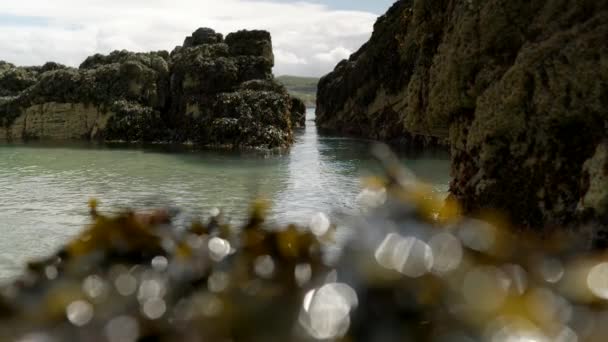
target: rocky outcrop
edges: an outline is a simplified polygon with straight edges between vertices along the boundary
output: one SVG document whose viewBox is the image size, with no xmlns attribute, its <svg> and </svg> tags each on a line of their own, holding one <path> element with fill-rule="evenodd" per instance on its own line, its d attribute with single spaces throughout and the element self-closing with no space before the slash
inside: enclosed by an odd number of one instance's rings
<svg viewBox="0 0 608 342">
<path fill-rule="evenodd" d="M 608 31 L 608 1 L 573 1 L 564 0 L 506 1 L 494 0 L 450 1 L 400 0 L 379 20 L 369 42 L 319 82 L 317 117 L 320 127 L 386 141 L 407 143 L 445 141 L 451 146 L 453 180 L 450 192 L 462 202 L 466 211 L 472 213 L 488 208 L 501 209 L 520 225 L 534 227 L 563 225 L 579 220 L 580 206 L 596 212 L 595 204 L 587 206 L 586 197 L 597 198 L 595 189 L 603 182 L 596 166 L 601 143 L 608 135 Z"/>
<path fill-rule="evenodd" d="M 110 141 L 191 143 L 216 146 L 276 148 L 288 146 L 292 140 L 292 119 L 301 110 L 284 89 L 275 82 L 272 74 L 273 58 L 270 35 L 263 31 L 241 31 L 229 34 L 226 38 L 210 29 L 199 29 L 186 39 L 182 47 L 178 47 L 170 54 L 165 51 L 142 53 L 115 51 L 108 55 L 97 54 L 86 59 L 77 70 L 49 63 L 39 68 L 17 68 L 7 63 L 0 64 L 0 96 L 5 96 L 0 103 L 0 139 L 14 140 L 27 139 L 90 139 Z M 248 89 L 252 81 L 267 84 L 259 89 Z"/>
<path fill-rule="evenodd" d="M 294 127 L 301 128 L 305 126 L 306 118 L 306 104 L 300 99 L 293 96 L 291 106 L 292 104 L 292 122 L 294 125 Z"/>
<path fill-rule="evenodd" d="M 285 89 L 273 80 L 272 69 L 274 62 L 270 35 L 264 31 L 241 31 L 229 34 L 224 41 L 222 36 L 207 29 L 199 29 L 186 39 L 183 46 L 175 49 L 171 54 L 172 71 L 170 84 L 171 104 L 169 112 L 170 120 L 185 129 L 176 132 L 178 140 L 190 140 L 198 144 L 217 146 L 222 145 L 245 147 L 283 147 L 292 142 L 292 127 L 298 123 L 292 123 L 291 116 L 302 109 L 292 105 L 292 100 Z"/>
<path fill-rule="evenodd" d="M 319 80 L 316 111 L 317 123 L 320 128 L 363 137 L 397 143 L 433 143 L 447 140 L 448 126 L 445 120 L 432 120 L 424 113 L 431 101 L 428 97 L 428 79 L 433 57 L 440 40 L 439 32 L 443 25 L 436 17 L 443 15 L 440 11 L 441 2 L 417 1 L 419 9 L 415 11 L 413 1 L 398 1 L 390 9 L 374 26 L 374 32 L 369 42 L 347 60 L 340 62 L 334 71 Z"/>
<path fill-rule="evenodd" d="M 106 127 L 110 113 L 103 112 L 97 107 L 82 103 L 68 103 L 47 102 L 39 104 L 34 104 L 22 110 L 22 114 L 17 117 L 9 127 L 0 127 L 0 140 L 7 140 L 12 141 L 26 139 L 37 139 L 41 137 L 51 140 L 71 140 L 90 139 L 92 135 L 94 137 Z"/>
<path fill-rule="evenodd" d="M 593 157 L 587 160 L 583 165 L 582 188 L 582 194 L 578 209 L 584 215 L 588 215 L 597 218 L 605 223 L 608 222 L 608 141 L 605 141 L 598 146 Z"/>
<path fill-rule="evenodd" d="M 51 70 L 41 74 L 36 82 L 13 98 L 0 105 L 0 117 L 6 132 L 3 138 L 9 140 L 54 139 L 106 139 L 105 133 L 107 123 L 112 123 L 117 120 L 108 120 L 116 114 L 114 110 L 120 102 L 129 101 L 159 112 L 166 106 L 169 69 L 167 62 L 154 54 L 135 54 L 122 51 L 113 53 L 103 58 L 97 56 L 87 59 L 79 69 L 69 68 Z M 118 140 L 129 140 L 127 136 Z"/>
<path fill-rule="evenodd" d="M 2 61 L 0 61 L 0 97 L 16 96 L 17 95 L 24 90 L 38 82 L 42 74 L 46 72 L 66 68 L 66 67 L 60 64 L 52 62 L 49 62 L 39 67 L 17 67 L 13 64 Z"/>
<path fill-rule="evenodd" d="M 6 97 L 18 95 L 22 91 L 35 84 L 38 80 L 38 73 L 30 71 L 24 68 L 9 68 L 4 71 L 0 71 L 0 96 Z"/>
</svg>

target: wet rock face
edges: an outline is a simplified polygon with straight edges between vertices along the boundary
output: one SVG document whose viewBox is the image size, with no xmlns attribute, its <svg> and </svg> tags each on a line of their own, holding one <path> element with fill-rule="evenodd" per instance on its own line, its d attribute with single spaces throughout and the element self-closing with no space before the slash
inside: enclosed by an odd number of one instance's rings
<svg viewBox="0 0 608 342">
<path fill-rule="evenodd" d="M 605 141 L 598 146 L 593 157 L 586 161 L 583 166 L 582 197 L 578 207 L 579 211 L 587 212 L 596 217 L 600 218 L 601 220 L 608 221 L 608 141 Z"/>
<path fill-rule="evenodd" d="M 372 39 L 346 61 L 341 62 L 334 71 L 322 79 L 319 86 L 317 116 L 320 127 L 387 141 L 416 142 L 415 136 L 448 141 L 452 149 L 453 177 L 451 193 L 462 202 L 468 213 L 490 208 L 501 209 L 520 225 L 537 227 L 569 224 L 579 218 L 577 207 L 585 193 L 585 184 L 594 184 L 592 173 L 583 173 L 583 166 L 591 158 L 608 134 L 608 67 L 608 1 L 572 1 L 561 0 L 516 1 L 506 2 L 497 0 L 447 1 L 401 1 L 397 2 L 376 24 Z M 583 182 L 584 174 L 591 174 L 587 183 Z"/>
<path fill-rule="evenodd" d="M 292 100 L 291 104 L 292 108 L 292 122 L 295 128 L 296 127 L 301 128 L 305 126 L 306 118 L 306 106 L 304 102 L 298 98 L 293 97 Z"/>
<path fill-rule="evenodd" d="M 276 83 L 272 74 L 274 60 L 271 41 L 269 33 L 264 31 L 241 31 L 229 34 L 224 41 L 221 36 L 207 29 L 200 29 L 187 39 L 183 47 L 176 48 L 171 55 L 171 79 L 170 83 L 171 103 L 170 113 L 171 121 L 185 128 L 177 133 L 177 139 L 186 140 L 205 145 L 243 147 L 263 147 L 272 148 L 288 146 L 292 141 L 292 127 L 299 124 L 291 121 L 292 115 L 300 114 L 301 108 L 291 106 L 292 101 L 285 88 Z"/>
<path fill-rule="evenodd" d="M 226 38 L 226 43 L 229 47 L 231 54 L 237 56 L 252 56 L 266 59 L 271 68 L 274 64 L 274 54 L 273 56 L 271 37 L 267 31 L 255 30 L 252 31 L 242 30 L 237 32 L 228 34 Z"/>
<path fill-rule="evenodd" d="M 217 33 L 213 30 L 208 28 L 198 28 L 192 35 L 187 37 L 184 42 L 183 47 L 193 47 L 206 44 L 210 44 L 221 43 L 223 40 L 223 34 Z"/>
<path fill-rule="evenodd" d="M 202 117 L 200 122 L 203 130 L 199 136 L 203 139 L 203 143 L 207 145 L 217 145 L 228 144 L 232 146 L 247 147 L 253 147 L 260 146 L 269 148 L 280 147 L 286 142 L 291 143 L 293 138 L 291 132 L 290 100 L 288 95 L 279 92 L 269 91 L 242 90 L 235 92 L 221 94 L 217 97 L 211 112 L 212 116 Z"/>
<path fill-rule="evenodd" d="M 442 26 L 431 16 L 437 16 L 434 11 L 436 1 L 417 1 L 429 8 L 416 15 L 412 8 L 412 1 L 398 1 L 377 22 L 374 27 L 374 32 L 369 42 L 347 60 L 340 62 L 332 73 L 320 79 L 318 88 L 316 116 L 319 128 L 375 139 L 392 142 L 426 141 L 430 142 L 447 139 L 447 127 L 445 123 L 435 122 L 434 126 L 418 123 L 411 119 L 415 116 L 425 118 L 420 112 L 427 101 L 423 101 L 422 96 L 425 92 L 425 81 L 432 58 L 433 48 L 438 38 L 433 32 Z M 430 28 L 433 24 L 438 28 Z"/>
<path fill-rule="evenodd" d="M 241 31 L 228 35 L 225 42 L 222 35 L 206 28 L 201 28 L 185 39 L 184 47 L 178 47 L 170 54 L 165 51 L 142 53 L 115 51 L 107 55 L 96 54 L 87 58 L 76 70 L 50 62 L 41 67 L 18 68 L 8 63 L 0 62 L 0 125 L 3 129 L 0 139 L 6 140 L 58 138 L 62 137 L 139 142 L 193 142 L 202 144 L 238 147 L 286 147 L 292 142 L 292 127 L 300 123 L 291 123 L 292 117 L 298 119 L 301 108 L 294 106 L 284 87 L 277 85 L 272 74 L 273 59 L 270 35 L 264 31 Z M 53 120 L 61 122 L 61 112 L 65 114 L 65 132 L 50 132 L 42 126 L 48 121 L 44 117 L 47 109 L 52 112 Z M 91 113 L 103 113 L 104 117 L 102 124 L 89 125 L 88 115 L 81 116 L 76 112 L 84 107 L 91 107 Z M 44 118 L 33 121 L 28 119 L 28 113 L 35 113 Z M 68 132 L 69 127 L 78 127 L 77 132 Z M 13 127 L 16 122 L 24 124 L 17 127 Z M 80 122 L 67 124 L 75 120 Z"/>
<path fill-rule="evenodd" d="M 13 64 L 2 61 L 0 61 L 0 97 L 16 96 L 21 92 L 37 83 L 42 75 L 47 72 L 67 68 L 63 65 L 52 62 L 48 62 L 42 66 L 30 67 L 17 67 Z"/>
<path fill-rule="evenodd" d="M 38 80 L 38 73 L 36 72 L 29 71 L 23 68 L 10 68 L 0 73 L 0 96 L 14 96 L 18 94 L 22 91 L 35 84 Z"/>
<path fill-rule="evenodd" d="M 41 73 L 33 85 L 21 92 L 15 97 L 0 104 L 0 118 L 4 118 L 2 124 L 11 132 L 3 139 L 16 140 L 47 139 L 63 140 L 70 139 L 105 139 L 104 130 L 108 128 L 110 133 L 112 127 L 106 127 L 106 116 L 112 116 L 117 102 L 129 101 L 153 111 L 161 111 L 167 104 L 168 64 L 161 58 L 153 54 L 146 55 L 121 52 L 105 56 L 94 56 L 83 63 L 86 67 L 80 69 L 68 68 L 58 68 L 48 64 L 44 68 L 51 70 Z M 107 137 L 112 139 L 133 141 L 130 134 L 124 137 Z M 105 117 L 100 123 L 92 123 L 91 114 L 94 118 Z M 14 121 L 23 123 L 22 129 L 17 129 Z"/>
</svg>

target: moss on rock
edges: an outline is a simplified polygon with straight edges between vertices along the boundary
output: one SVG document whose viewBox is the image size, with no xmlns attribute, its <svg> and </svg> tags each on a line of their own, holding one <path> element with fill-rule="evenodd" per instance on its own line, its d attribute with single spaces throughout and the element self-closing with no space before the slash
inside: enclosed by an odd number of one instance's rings
<svg viewBox="0 0 608 342">
<path fill-rule="evenodd" d="M 138 142 L 158 142 L 169 141 L 168 131 L 159 111 L 155 110 L 150 107 L 143 106 L 135 102 L 131 102 L 124 100 L 120 100 L 113 103 L 108 109 L 114 114 L 109 118 L 102 137 L 107 141 Z"/>
<path fill-rule="evenodd" d="M 231 33 L 226 36 L 225 42 L 229 46 L 231 54 L 237 56 L 250 56 L 261 57 L 267 59 L 271 67 L 274 65 L 274 57 L 272 47 L 272 40 L 269 32 L 260 30 L 242 30 L 237 32 Z"/>
<path fill-rule="evenodd" d="M 7 128 L 30 107 L 47 103 L 85 104 L 111 114 L 104 132 L 97 132 L 96 136 L 111 140 L 134 142 L 194 142 L 206 145 L 242 147 L 286 147 L 292 142 L 292 108 L 297 111 L 285 89 L 274 81 L 272 73 L 273 57 L 270 36 L 266 31 L 241 31 L 227 36 L 225 43 L 222 35 L 208 28 L 202 28 L 197 30 L 170 54 L 166 51 L 135 53 L 124 50 L 104 55 L 98 54 L 88 57 L 77 69 L 49 63 L 41 67 L 16 68 L 8 63 L 0 64 L 0 123 Z"/>
<path fill-rule="evenodd" d="M 291 99 L 292 117 L 291 121 L 294 127 L 300 128 L 305 126 L 306 118 L 306 106 L 304 102 L 298 98 L 294 97 Z"/>
<path fill-rule="evenodd" d="M 209 28 L 199 28 L 190 36 L 186 38 L 182 46 L 186 48 L 193 47 L 203 45 L 219 43 L 223 43 L 223 36 L 221 33 L 217 33 L 213 30 Z"/>
<path fill-rule="evenodd" d="M 24 68 L 16 67 L 8 68 L 3 71 L 0 71 L 0 96 L 5 97 L 18 95 L 19 93 L 35 84 L 38 80 L 38 72 L 34 71 L 30 71 Z"/>
<path fill-rule="evenodd" d="M 224 41 L 210 29 L 196 31 L 183 47 L 176 48 L 172 53 L 170 122 L 181 128 L 176 130 L 176 139 L 205 145 L 241 147 L 263 147 L 270 148 L 287 147 L 292 141 L 291 100 L 285 88 L 274 81 L 272 73 L 273 58 L 270 35 L 263 31 L 241 31 L 228 35 Z"/>
<path fill-rule="evenodd" d="M 587 0 L 574 3 L 566 0 L 505 1 L 497 0 L 467 1 L 430 1 L 400 0 L 385 15 L 379 18 L 370 41 L 348 59 L 339 63 L 333 72 L 321 79 L 318 93 L 317 120 L 320 127 L 380 140 L 415 145 L 418 139 L 448 141 L 452 150 L 452 194 L 459 198 L 468 212 L 473 213 L 489 207 L 503 210 L 522 226 L 539 227 L 560 225 L 579 220 L 576 208 L 581 198 L 580 182 L 583 164 L 591 157 L 602 140 L 607 136 L 608 109 L 608 40 L 608 2 Z"/>
</svg>

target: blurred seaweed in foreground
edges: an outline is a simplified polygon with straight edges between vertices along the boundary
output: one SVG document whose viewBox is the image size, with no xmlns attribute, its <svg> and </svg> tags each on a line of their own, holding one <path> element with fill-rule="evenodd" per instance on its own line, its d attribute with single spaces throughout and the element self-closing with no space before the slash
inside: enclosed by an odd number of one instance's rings
<svg viewBox="0 0 608 342">
<path fill-rule="evenodd" d="M 313 217 L 308 227 L 274 227 L 266 221 L 267 204 L 261 201 L 253 204 L 248 222 L 239 227 L 229 226 L 218 209 L 206 219 L 179 226 L 169 211 L 125 212 L 110 217 L 98 212 L 95 200 L 90 203 L 92 223 L 76 238 L 50 258 L 30 263 L 22 278 L 2 289 L 0 300 L 0 341 L 70 341 L 316 341 L 604 341 L 608 333 L 608 254 L 591 252 L 583 236 L 567 233 L 539 237 L 511 230 L 500 216 L 489 212 L 477 219 L 461 217 L 457 203 L 437 197 L 428 187 L 416 181 L 386 149 L 379 148 L 375 151 L 384 167 L 385 176 L 367 180 L 359 198 L 361 215 L 329 217 L 321 212 Z"/>
</svg>

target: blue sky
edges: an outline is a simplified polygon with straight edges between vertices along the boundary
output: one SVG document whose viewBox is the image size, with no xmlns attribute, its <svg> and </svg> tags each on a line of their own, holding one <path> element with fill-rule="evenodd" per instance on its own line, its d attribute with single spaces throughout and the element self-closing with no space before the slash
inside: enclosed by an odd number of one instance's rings
<svg viewBox="0 0 608 342">
<path fill-rule="evenodd" d="M 289 74 L 309 76 L 320 76 L 330 71 L 341 59 L 346 58 L 368 40 L 378 15 L 383 14 L 392 4 L 393 0 L 310 0 L 304 1 L 282 0 L 19 0 L 15 1 L 4 1 L 0 10 L 0 59 L 19 65 L 33 65 L 54 61 L 77 67 L 86 57 L 95 53 L 108 53 L 117 49 L 127 49 L 133 51 L 170 50 L 183 42 L 184 37 L 199 27 L 210 27 L 224 34 L 241 29 L 265 29 L 272 33 L 275 58 L 275 74 Z"/>
</svg>

